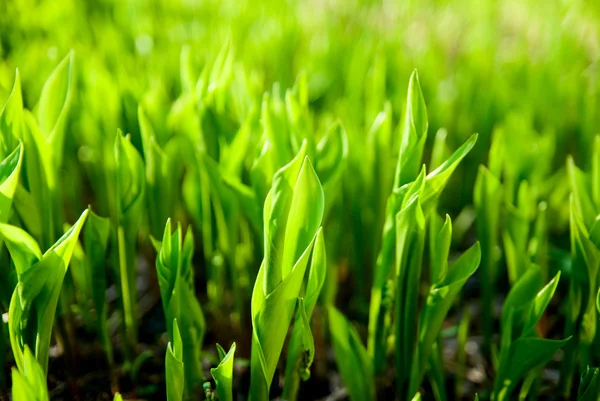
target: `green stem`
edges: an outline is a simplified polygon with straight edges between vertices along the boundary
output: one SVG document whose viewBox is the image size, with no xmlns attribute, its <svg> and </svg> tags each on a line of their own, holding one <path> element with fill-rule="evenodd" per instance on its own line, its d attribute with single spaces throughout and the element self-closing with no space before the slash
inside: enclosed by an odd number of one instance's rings
<svg viewBox="0 0 600 401">
<path fill-rule="evenodd" d="M 130 284 L 131 275 L 128 267 L 127 260 L 126 244 L 123 227 L 119 225 L 118 230 L 118 246 L 119 268 L 121 283 L 121 290 L 125 327 L 125 354 L 126 362 L 132 363 L 133 359 L 133 355 L 137 343 L 136 338 L 134 312 L 134 307 L 133 305 L 135 294 L 131 292 L 131 282 Z"/>
</svg>

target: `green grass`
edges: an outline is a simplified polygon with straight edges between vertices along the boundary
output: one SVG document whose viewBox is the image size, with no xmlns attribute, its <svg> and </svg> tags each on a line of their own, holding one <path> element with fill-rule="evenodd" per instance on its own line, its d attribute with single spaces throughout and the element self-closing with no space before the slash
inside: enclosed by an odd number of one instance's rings
<svg viewBox="0 0 600 401">
<path fill-rule="evenodd" d="M 263 1 L 21 0 L 0 2 L 0 311 L 4 318 L 0 332 L 0 398 L 11 393 L 16 401 L 72 398 L 249 400 L 253 401 L 323 399 L 331 394 L 355 401 L 376 399 L 435 400 L 600 400 L 600 274 L 600 81 L 598 77 L 600 7 L 593 2 L 552 0 L 543 7 L 533 1 L 384 2 L 380 1 Z"/>
</svg>

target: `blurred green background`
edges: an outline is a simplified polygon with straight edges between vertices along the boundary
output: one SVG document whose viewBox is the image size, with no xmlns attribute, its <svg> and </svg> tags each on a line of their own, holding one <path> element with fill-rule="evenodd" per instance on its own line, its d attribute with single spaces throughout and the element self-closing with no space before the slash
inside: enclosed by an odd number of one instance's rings
<svg viewBox="0 0 600 401">
<path fill-rule="evenodd" d="M 429 112 L 431 133 L 443 126 L 450 132 L 449 144 L 452 149 L 474 131 L 481 134 L 473 159 L 484 160 L 491 130 L 500 125 L 509 124 L 506 134 L 522 140 L 516 131 L 524 125 L 538 132 L 552 131 L 556 136 L 555 164 L 563 164 L 565 152 L 576 153 L 576 159 L 587 160 L 589 138 L 597 132 L 600 46 L 599 35 L 600 5 L 587 1 L 412 1 L 158 1 L 64 0 L 58 1 L 10 0 L 0 2 L 0 98 L 5 99 L 11 89 L 16 66 L 21 72 L 26 107 L 38 98 L 44 79 L 71 48 L 76 51 L 78 105 L 70 116 L 80 123 L 89 108 L 104 107 L 103 130 L 111 137 L 118 126 L 135 134 L 138 125 L 127 116 L 127 95 L 139 100 L 144 94 L 168 105 L 180 91 L 179 71 L 181 47 L 189 44 L 192 64 L 198 73 L 215 58 L 225 41 L 230 39 L 235 51 L 236 77 L 243 75 L 256 99 L 276 81 L 284 88 L 291 87 L 300 71 L 308 74 L 311 108 L 319 115 L 333 114 L 341 118 L 351 138 L 365 134 L 386 99 L 390 99 L 396 122 L 400 117 L 410 72 L 417 67 Z M 471 188 L 476 172 L 467 166 L 465 185 Z M 471 190 L 457 191 L 462 204 L 467 203 Z"/>
</svg>

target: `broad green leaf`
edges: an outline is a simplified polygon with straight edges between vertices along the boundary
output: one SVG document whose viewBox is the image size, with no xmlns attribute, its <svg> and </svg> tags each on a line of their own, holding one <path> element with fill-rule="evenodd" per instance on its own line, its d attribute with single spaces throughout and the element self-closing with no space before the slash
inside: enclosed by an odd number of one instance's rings
<svg viewBox="0 0 600 401">
<path fill-rule="evenodd" d="M 445 276 L 448 268 L 448 259 L 452 237 L 452 222 L 449 215 L 446 215 L 445 221 L 441 227 L 435 227 L 434 225 L 437 219 L 442 219 L 435 214 L 430 217 L 430 256 L 431 282 L 436 283 L 441 280 L 441 278 Z"/>
<path fill-rule="evenodd" d="M 184 392 L 184 377 L 183 346 L 176 318 L 173 321 L 171 341 L 167 346 L 167 350 L 165 362 L 167 395 L 167 401 L 182 401 Z"/>
<path fill-rule="evenodd" d="M 581 319 L 579 331 L 579 340 L 588 343 L 592 342 L 596 332 L 597 319 L 595 309 L 596 282 L 600 263 L 600 251 L 590 239 L 589 234 L 584 224 L 576 206 L 575 196 L 571 196 L 570 222 L 571 244 L 572 266 L 572 274 L 570 286 L 570 311 L 567 318 L 573 321 Z"/>
<path fill-rule="evenodd" d="M 54 149 L 54 160 L 57 166 L 62 166 L 62 151 L 66 129 L 66 125 L 67 115 L 71 106 L 72 91 L 73 79 L 74 52 L 72 50 L 59 64 L 47 80 L 42 90 L 39 101 L 37 105 L 37 119 L 41 131 L 44 135 L 47 141 Z"/>
<path fill-rule="evenodd" d="M 14 196 L 17 188 L 21 171 L 21 167 L 23 162 L 23 146 L 20 142 L 17 147 L 0 163 L 0 222 L 4 223 L 8 221 L 10 214 Z"/>
<path fill-rule="evenodd" d="M 294 194 L 294 188 L 304 161 L 306 152 L 306 144 L 291 162 L 276 172 L 273 178 L 272 188 L 269 192 L 265 201 L 263 217 L 264 235 L 264 253 L 267 263 L 265 267 L 267 268 L 265 277 L 264 292 L 268 294 L 271 291 L 280 283 L 283 278 L 283 271 L 289 272 L 291 267 L 283 267 L 283 252 L 288 222 L 288 216 Z M 311 199 L 305 195 L 298 192 L 298 196 L 303 195 L 305 199 Z M 288 258 L 293 256 L 288 253 Z M 269 267 L 274 265 L 274 269 Z"/>
<path fill-rule="evenodd" d="M 237 344 L 233 343 L 229 351 L 225 354 L 224 350 L 217 344 L 220 362 L 216 368 L 212 368 L 210 372 L 215 382 L 219 399 L 221 401 L 233 401 L 232 388 L 234 357 Z"/>
<path fill-rule="evenodd" d="M 570 339 L 560 340 L 552 340 L 537 338 L 520 338 L 513 342 L 510 346 L 508 354 L 501 365 L 495 380 L 493 400 L 498 401 L 508 400 L 511 393 L 522 378 L 530 371 L 549 362 L 557 351 L 563 347 Z"/>
<path fill-rule="evenodd" d="M 57 165 L 54 159 L 57 148 L 50 146 L 41 131 L 31 112 L 24 110 L 24 117 L 23 142 L 24 150 L 23 169 L 22 180 L 15 193 L 14 207 L 27 231 L 34 236 L 42 247 L 47 248 L 53 244 L 58 234 L 56 225 L 64 222 L 58 223 L 58 216 L 54 216 L 61 209 L 55 209 L 56 205 L 52 203 L 55 199 L 56 182 L 58 178 Z"/>
<path fill-rule="evenodd" d="M 528 326 L 537 324 L 537 319 L 541 318 L 541 313 L 538 317 L 538 313 L 532 310 L 529 316 L 529 309 L 533 302 L 537 299 L 538 292 L 543 288 L 543 273 L 540 267 L 536 265 L 531 265 L 527 271 L 515 284 L 509 292 L 505 300 L 502 311 L 502 328 L 510 327 L 514 330 L 510 336 L 517 334 L 517 330 L 525 324 L 527 318 Z M 539 307 L 543 306 L 547 294 L 543 292 L 539 299 L 540 303 Z M 508 319 L 512 319 L 509 325 Z M 503 329 L 503 335 L 505 334 Z"/>
<path fill-rule="evenodd" d="M 414 180 L 419 172 L 424 147 L 427 135 L 428 125 L 426 105 L 422 94 L 417 71 L 416 70 L 411 74 L 408 89 L 406 108 L 402 124 L 401 141 L 394 183 L 394 188 L 398 188 Z"/>
<path fill-rule="evenodd" d="M 322 187 L 316 173 L 307 157 L 303 163 L 293 190 L 293 194 L 290 206 L 290 213 L 287 219 L 287 223 L 285 231 L 285 245 L 283 249 L 282 266 L 282 277 L 284 278 L 291 273 L 292 267 L 299 258 L 309 244 L 314 238 L 323 217 L 324 207 L 324 195 Z"/>
<path fill-rule="evenodd" d="M 45 371 L 47 370 L 50 344 L 50 339 L 59 296 L 62 283 L 80 232 L 88 214 L 87 209 L 69 230 L 47 251 L 43 254 L 40 260 L 25 268 L 19 276 L 19 280 L 11 300 L 9 311 L 9 333 L 14 357 L 20 371 L 24 370 L 24 363 L 23 350 L 26 345 L 35 350 L 35 356 Z"/>
<path fill-rule="evenodd" d="M 577 401 L 598 401 L 600 398 L 600 368 L 593 368 L 593 369 L 588 366 L 581 376 L 578 391 Z"/>
<path fill-rule="evenodd" d="M 46 381 L 46 376 L 42 367 L 26 344 L 24 351 L 23 360 L 24 367 L 20 370 L 15 369 L 17 368 L 12 367 L 12 380 L 13 384 L 12 391 L 12 399 L 15 401 L 50 401 Z"/>
<path fill-rule="evenodd" d="M 39 211 L 37 209 L 37 204 L 39 200 L 26 190 L 23 185 L 18 185 L 15 192 L 12 206 L 23 226 L 30 235 L 35 238 L 41 243 L 43 243 L 42 238 L 42 233 L 43 225 Z"/>
<path fill-rule="evenodd" d="M 294 310 L 297 299 L 292 299 L 293 295 L 299 294 L 309 257 L 313 244 L 311 243 L 306 251 L 296 263 L 291 274 L 281 281 L 280 285 L 269 294 L 263 294 L 261 284 L 264 280 L 264 260 L 254 286 L 252 301 L 253 337 L 251 370 L 251 400 L 258 400 L 267 399 L 269 385 L 272 380 Z"/>
<path fill-rule="evenodd" d="M 590 181 L 590 177 L 578 168 L 575 164 L 573 158 L 569 156 L 567 160 L 567 171 L 573 199 L 578 215 L 582 218 L 584 222 L 589 222 L 593 221 L 597 214 L 598 210 L 594 204 L 591 191 L 592 185 Z"/>
<path fill-rule="evenodd" d="M 446 160 L 438 167 L 426 176 L 425 185 L 421 199 L 421 203 L 424 211 L 429 211 L 436 203 L 447 184 L 451 176 L 460 163 L 464 158 L 473 148 L 476 142 L 477 142 L 478 134 L 473 134 Z"/>
<path fill-rule="evenodd" d="M 113 400 L 114 401 L 123 401 L 123 399 L 120 393 L 115 393 Z"/>
<path fill-rule="evenodd" d="M 529 313 L 526 319 L 523 329 L 523 336 L 527 336 L 532 333 L 542 316 L 550 302 L 557 288 L 560 277 L 560 270 L 553 279 L 543 288 L 537 293 L 533 302 Z"/>
<path fill-rule="evenodd" d="M 118 212 L 119 220 L 126 219 L 130 216 L 138 213 L 137 209 L 141 206 L 143 199 L 145 187 L 144 182 L 144 165 L 141 157 L 139 153 L 131 143 L 129 136 L 124 136 L 120 130 L 116 138 L 114 150 L 117 167 L 117 178 L 116 180 Z"/>
<path fill-rule="evenodd" d="M 251 379 L 250 400 L 259 401 L 268 399 L 268 392 L 301 289 L 310 255 L 323 218 L 323 190 L 309 160 L 305 156 L 306 146 L 304 143 L 297 157 L 275 174 L 271 190 L 266 200 L 264 209 L 265 255 L 255 282 L 252 297 L 252 311 L 253 337 L 251 363 Z"/>
<path fill-rule="evenodd" d="M 325 244 L 325 239 L 322 230 L 318 230 L 316 237 L 310 267 L 308 274 L 306 289 L 304 299 L 304 303 L 308 316 L 311 316 L 318 300 L 324 283 L 327 270 L 327 260 Z"/>
<path fill-rule="evenodd" d="M 0 223 L 0 237 L 7 247 L 11 256 L 12 261 L 19 276 L 32 266 L 42 258 L 42 253 L 36 241 L 25 231 L 18 227 L 7 224 Z"/>
<path fill-rule="evenodd" d="M 19 71 L 17 68 L 15 75 L 15 81 L 10 95 L 5 104 L 0 112 L 0 140 L 2 148 L 2 156 L 9 155 L 17 145 L 22 136 L 23 124 L 23 103 Z"/>
<path fill-rule="evenodd" d="M 375 389 L 373 379 L 372 361 L 362 343 L 357 331 L 343 315 L 333 306 L 328 306 L 329 327 L 337 366 L 339 370 L 343 382 L 348 390 L 348 394 L 351 401 L 371 400 L 375 399 Z"/>
</svg>

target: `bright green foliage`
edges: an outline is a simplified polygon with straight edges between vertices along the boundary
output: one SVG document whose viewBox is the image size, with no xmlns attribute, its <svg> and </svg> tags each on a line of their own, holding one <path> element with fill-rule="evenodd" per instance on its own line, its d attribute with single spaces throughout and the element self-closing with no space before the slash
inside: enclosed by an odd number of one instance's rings
<svg viewBox="0 0 600 401">
<path fill-rule="evenodd" d="M 390 316 L 392 304 L 389 299 L 384 299 L 383 295 L 389 289 L 394 256 L 394 249 L 398 227 L 396 217 L 403 207 L 412 204 L 413 210 L 420 210 L 424 217 L 419 218 L 407 213 L 409 219 L 418 219 L 421 232 L 425 227 L 424 218 L 435 206 L 451 175 L 458 165 L 473 147 L 477 139 L 477 134 L 472 136 L 443 163 L 437 168 L 426 176 L 424 168 L 414 182 L 393 190 L 388 199 L 386 210 L 386 218 L 383 230 L 381 246 L 375 269 L 374 283 L 371 292 L 371 298 L 369 318 L 369 350 L 374 362 L 375 375 L 383 369 L 391 320 Z M 412 270 L 413 277 L 411 283 L 418 282 L 419 270 L 416 265 Z M 414 257 L 421 258 L 422 248 L 420 252 L 414 252 Z M 412 357 L 404 356 L 405 361 L 410 361 Z M 414 314 L 410 310 L 408 314 Z"/>
<path fill-rule="evenodd" d="M 431 288 L 421 312 L 421 317 L 419 323 L 419 335 L 413 360 L 410 380 L 411 384 L 409 394 L 416 392 L 424 376 L 427 362 L 437 337 L 441 329 L 447 314 L 451 307 L 455 298 L 469 277 L 474 274 L 478 267 L 481 259 L 481 250 L 478 242 L 461 255 L 450 267 L 447 273 L 437 282 Z"/>
<path fill-rule="evenodd" d="M 560 276 L 559 272 L 547 285 L 543 286 L 543 274 L 540 267 L 532 265 L 527 271 L 515 284 L 509 293 L 504 304 L 502 314 L 502 338 L 498 371 L 495 381 L 492 399 L 496 401 L 508 400 L 511 393 L 522 378 L 531 370 L 546 364 L 569 340 L 551 340 L 540 338 L 536 335 L 535 328 L 547 307 L 556 290 Z"/>
<path fill-rule="evenodd" d="M 398 188 L 414 180 L 418 173 L 421 165 L 421 161 L 425 143 L 427 137 L 428 125 L 427 112 L 424 99 L 422 93 L 416 69 L 411 75 L 408 88 L 407 103 L 402 126 L 400 149 L 394 183 L 394 188 Z"/>
<path fill-rule="evenodd" d="M 306 156 L 306 144 L 303 144 L 300 151 L 292 161 L 277 172 L 274 177 L 272 187 L 267 196 L 264 209 L 264 238 L 265 256 L 256 280 L 252 297 L 252 318 L 253 330 L 250 398 L 254 401 L 268 400 L 268 392 L 290 323 L 291 322 L 313 248 L 323 216 L 324 200 L 323 190 L 310 161 Z"/>
<path fill-rule="evenodd" d="M 217 367 L 211 369 L 211 374 L 215 382 L 219 401 L 233 401 L 232 388 L 233 370 L 235 349 L 237 344 L 233 343 L 229 351 L 227 354 L 221 346 L 217 344 L 217 347 L 219 355 L 219 363 Z"/>
<path fill-rule="evenodd" d="M 430 254 L 430 278 L 431 282 L 436 283 L 442 279 L 446 274 L 448 270 L 448 258 L 450 250 L 452 235 L 452 220 L 448 214 L 441 225 L 441 219 L 437 215 L 433 214 L 430 219 L 429 231 L 430 233 L 430 242 L 429 246 Z"/>
<path fill-rule="evenodd" d="M 47 388 L 46 381 L 46 375 L 42 367 L 26 344 L 24 351 L 23 358 L 23 366 L 21 370 L 14 368 L 12 370 L 12 380 L 13 384 L 12 391 L 12 399 L 15 401 L 49 401 L 50 399 Z"/>
<path fill-rule="evenodd" d="M 5 105 L 0 113 L 0 133 L 2 140 L 2 154 L 4 157 L 10 153 L 17 145 L 18 142 L 22 135 L 23 127 L 23 104 L 19 72 L 17 69 L 15 76 L 15 80 L 14 85 Z"/>
<path fill-rule="evenodd" d="M 0 163 L 0 223 L 6 223 L 10 216 L 13 199 L 18 183 L 19 176 L 21 169 L 23 157 L 23 145 L 19 143 L 19 146 Z M 14 274 L 11 274 L 10 268 L 6 263 L 0 266 L 0 273 L 4 279 L 0 281 L 0 303 L 7 305 L 10 301 L 10 296 L 16 284 L 16 278 Z"/>
<path fill-rule="evenodd" d="M 356 330 L 346 318 L 334 307 L 330 306 L 328 309 L 329 325 L 337 365 L 343 380 L 348 390 L 349 398 L 353 401 L 357 401 L 375 398 L 375 389 L 373 379 L 373 372 L 372 361 L 359 336 Z"/>
<path fill-rule="evenodd" d="M 327 398 L 425 400 L 473 399 L 475 390 L 486 400 L 597 399 L 597 368 L 600 364 L 600 273 L 600 81 L 598 77 L 600 2 L 580 0 L 561 1 L 542 7 L 533 0 L 475 1 L 261 1 L 238 0 L 172 1 L 164 0 L 38 1 L 0 1 L 0 315 L 0 373 L 17 366 L 13 392 L 22 392 L 35 358 L 45 376 L 47 365 L 64 367 L 48 374 L 52 397 L 96 399 L 96 388 L 123 390 L 132 398 L 158 398 L 166 377 L 170 399 L 199 398 L 202 382 L 207 399 Z M 218 347 L 220 364 L 212 371 L 217 389 L 203 371 L 215 344 L 236 342 L 236 358 Z M 164 378 L 156 375 L 156 346 L 167 336 L 170 342 Z M 66 239 L 56 241 L 87 207 L 87 225 L 76 224 Z M 0 374 L 0 398 L 9 391 L 10 377 Z M 333 394 L 313 394 L 328 384 Z"/>
<path fill-rule="evenodd" d="M 62 60 L 46 81 L 42 89 L 39 101 L 35 109 L 35 115 L 23 108 L 20 77 L 17 72 L 11 94 L 1 114 L 0 121 L 3 151 L 5 155 L 21 141 L 27 149 L 25 157 L 24 181 L 17 191 L 16 197 L 18 201 L 16 205 L 17 211 L 24 224 L 40 244 L 47 248 L 53 244 L 63 221 L 60 205 L 60 196 L 57 186 L 63 161 L 63 152 L 66 133 L 66 122 L 71 103 L 74 56 L 72 52 Z"/>
<path fill-rule="evenodd" d="M 600 239 L 598 235 L 598 223 L 597 216 L 600 212 L 600 208 L 593 196 L 593 192 L 595 187 L 592 183 L 600 178 L 594 169 L 590 175 L 578 169 L 574 164 L 573 159 L 568 159 L 567 166 L 571 189 L 569 222 L 571 242 L 571 274 L 569 278 L 568 303 L 566 314 L 565 336 L 574 336 L 573 341 L 566 347 L 563 362 L 561 380 L 565 393 L 570 392 L 571 382 L 571 376 L 566 372 L 573 372 L 579 355 L 582 366 L 588 366 L 593 360 L 590 350 L 596 334 L 597 318 L 596 305 L 596 296 L 598 285 L 598 270 L 600 266 Z M 594 146 L 594 161 L 600 156 L 600 147 Z"/>
<path fill-rule="evenodd" d="M 171 221 L 167 219 L 162 242 L 156 244 L 158 252 L 156 260 L 156 269 L 159 282 L 162 304 L 167 322 L 177 321 L 181 337 L 179 346 L 183 348 L 183 360 L 185 371 L 186 388 L 191 391 L 203 381 L 203 376 L 200 352 L 201 352 L 206 323 L 200 304 L 195 296 L 194 277 L 194 271 L 191 261 L 194 251 L 194 240 L 189 227 L 184 237 L 180 223 L 172 234 Z M 169 338 L 175 343 L 173 331 L 169 330 Z"/>
<path fill-rule="evenodd" d="M 184 393 L 184 370 L 185 366 L 183 361 L 184 355 L 182 340 L 176 319 L 173 320 L 172 333 L 171 337 L 172 341 L 168 343 L 165 364 L 166 377 L 167 395 L 167 401 L 182 401 Z"/>
<path fill-rule="evenodd" d="M 226 277 L 229 276 L 233 288 L 240 288 L 238 284 L 246 273 L 237 269 L 235 245 L 238 241 L 238 223 L 240 215 L 240 206 L 233 189 L 224 182 L 218 164 L 208 156 L 204 157 L 200 156 L 198 161 L 199 169 L 206 177 L 210 190 L 211 205 L 214 211 L 216 235 L 216 251 L 213 256 L 221 255 L 224 260 L 225 264 L 212 266 L 211 279 L 215 285 L 211 287 L 211 298 L 221 304 L 221 294 L 217 294 L 216 289 L 225 287 Z M 241 309 L 241 299 L 237 290 L 234 295 L 237 309 Z"/>
<path fill-rule="evenodd" d="M 53 322 L 62 283 L 78 237 L 88 214 L 87 209 L 79 219 L 57 242 L 42 255 L 39 247 L 33 238 L 19 228 L 4 225 L 0 225 L 0 230 L 7 244 L 13 258 L 18 277 L 18 283 L 15 289 L 10 303 L 9 316 L 9 329 L 11 345 L 17 366 L 22 373 L 25 369 L 24 352 L 25 346 L 29 346 L 45 372 L 47 371 L 51 335 Z"/>
<path fill-rule="evenodd" d="M 600 369 L 587 367 L 586 371 L 582 374 L 578 390 L 577 401 L 596 401 L 600 400 Z"/>
<path fill-rule="evenodd" d="M 414 397 L 410 400 L 413 401 L 421 401 L 422 398 L 420 393 L 416 393 Z"/>
<path fill-rule="evenodd" d="M 150 121 L 141 105 L 138 108 L 138 117 L 143 148 L 147 194 L 146 198 L 151 235 L 157 236 L 160 235 L 163 226 L 173 211 L 173 207 L 177 193 L 174 187 L 175 180 L 178 176 L 177 165 L 176 161 L 178 156 L 178 145 L 175 140 L 169 141 L 163 149 L 159 143 L 159 139 L 155 133 Z"/>
<path fill-rule="evenodd" d="M 395 363 L 397 379 L 398 394 L 403 394 L 408 391 L 407 386 L 410 377 L 412 361 L 415 353 L 414 342 L 418 332 L 418 312 L 416 306 L 418 299 L 418 292 L 424 245 L 425 229 L 425 220 L 419 199 L 416 195 L 409 202 L 398 214 L 396 218 L 396 236 L 397 240 L 396 257 L 396 292 L 395 297 L 396 301 L 395 308 Z"/>
<path fill-rule="evenodd" d="M 8 221 L 15 192 L 18 184 L 23 158 L 23 146 L 20 142 L 17 147 L 0 163 L 0 222 L 5 223 Z"/>
</svg>

